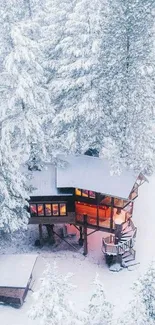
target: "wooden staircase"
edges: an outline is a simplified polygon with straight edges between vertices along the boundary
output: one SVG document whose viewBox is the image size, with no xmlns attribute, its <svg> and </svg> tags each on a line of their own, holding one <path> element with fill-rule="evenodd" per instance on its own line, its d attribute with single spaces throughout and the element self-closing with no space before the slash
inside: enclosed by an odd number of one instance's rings
<svg viewBox="0 0 155 325">
<path fill-rule="evenodd" d="M 122 253 L 122 258 L 121 265 L 124 267 L 132 266 L 135 260 L 136 251 L 132 248 L 127 252 L 126 251 L 123 255 Z"/>
<path fill-rule="evenodd" d="M 126 268 L 135 264 L 135 259 L 136 251 L 133 249 L 135 242 L 137 232 L 137 228 L 134 226 L 133 222 L 130 218 L 127 222 L 123 223 L 121 229 L 120 233 L 120 237 L 118 242 L 116 245 L 115 240 L 116 240 L 115 235 L 111 235 L 107 237 L 102 239 L 102 250 L 106 257 L 107 262 L 110 261 L 108 264 L 120 263 L 120 266 Z"/>
</svg>

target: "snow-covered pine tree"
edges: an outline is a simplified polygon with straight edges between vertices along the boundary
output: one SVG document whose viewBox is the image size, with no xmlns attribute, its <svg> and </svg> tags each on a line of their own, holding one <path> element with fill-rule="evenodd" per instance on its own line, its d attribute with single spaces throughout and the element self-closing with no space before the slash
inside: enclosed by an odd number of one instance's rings
<svg viewBox="0 0 155 325">
<path fill-rule="evenodd" d="M 127 123 L 125 133 L 126 139 L 126 148 L 127 164 L 131 167 L 133 167 L 138 170 L 144 170 L 148 172 L 152 172 L 154 166 L 155 148 L 154 136 L 152 131 L 154 114 L 155 98 L 154 86 L 155 74 L 154 40 L 155 34 L 154 22 L 155 16 L 155 4 L 152 0 L 136 1 L 130 0 L 128 3 L 127 24 L 128 46 L 127 69 L 127 81 L 129 97 L 128 96 Z"/>
<path fill-rule="evenodd" d="M 17 116 L 14 126 L 13 139 L 16 139 L 16 143 L 23 149 L 23 153 L 29 155 L 31 159 L 30 163 L 32 167 L 33 159 L 33 155 L 36 159 L 36 161 L 41 161 L 46 159 L 46 144 L 42 125 L 47 112 L 52 112 L 52 108 L 49 106 L 50 102 L 47 89 L 44 85 L 46 82 L 44 75 L 44 71 L 40 63 L 42 58 L 41 56 L 40 47 L 38 46 L 36 29 L 32 30 L 31 21 L 19 23 L 12 27 L 11 31 L 11 35 L 13 47 L 12 50 L 5 60 L 5 70 L 1 75 L 1 79 L 6 97 L 5 104 L 6 108 L 13 114 L 16 114 Z"/>
<path fill-rule="evenodd" d="M 113 321 L 113 305 L 110 304 L 107 300 L 105 294 L 104 287 L 100 280 L 99 279 L 98 274 L 97 274 L 94 281 L 94 291 L 92 295 L 88 306 L 87 312 L 88 316 L 85 325 L 111 325 Z"/>
<path fill-rule="evenodd" d="M 127 310 L 123 310 L 122 315 L 118 320 L 117 318 L 117 324 L 124 325 L 144 325 L 148 324 L 149 325 L 154 325 L 149 322 L 148 323 L 148 318 L 147 316 L 145 307 L 140 297 L 136 295 L 134 299 L 129 303 L 129 307 Z"/>
<path fill-rule="evenodd" d="M 11 37 L 10 33 L 12 26 L 18 22 L 19 22 L 30 17 L 31 9 L 31 4 L 33 0 L 1 0 L 0 3 L 0 72 L 4 70 L 3 63 L 4 61 L 6 56 L 8 55 L 11 50 L 13 46 Z"/>
<path fill-rule="evenodd" d="M 32 20 L 34 20 L 36 15 L 40 12 L 45 5 L 46 1 L 47 0 L 23 0 L 24 3 L 25 13 L 26 16 L 25 15 L 25 19 L 26 17 L 31 19 Z"/>
<path fill-rule="evenodd" d="M 132 301 L 130 302 L 128 310 L 124 314 L 125 316 L 120 319 L 119 323 L 122 325 L 135 325 L 133 324 L 142 325 L 146 325 L 144 324 L 153 325 L 155 322 L 155 262 L 152 262 L 149 266 L 147 270 L 144 275 L 141 276 L 134 285 L 133 289 L 134 297 Z"/>
<path fill-rule="evenodd" d="M 63 95 L 63 89 L 60 89 L 60 77 L 58 71 L 61 61 L 62 51 L 60 47 L 61 42 L 64 38 L 65 29 L 65 25 L 69 15 L 74 5 L 75 1 L 65 0 L 61 1 L 55 0 L 49 1 L 47 0 L 45 6 L 36 19 L 40 29 L 41 40 L 42 48 L 44 52 L 45 58 L 43 65 L 45 73 L 47 77 L 47 85 L 51 98 L 51 102 L 55 109 L 55 116 L 60 113 L 63 108 L 60 104 L 61 98 Z M 53 120 L 53 116 L 51 114 L 47 114 L 46 120 L 44 124 L 44 128 L 46 135 L 46 142 L 48 147 L 48 151 L 51 155 L 51 158 L 56 157 L 57 153 L 66 152 L 67 150 L 67 146 L 66 135 L 64 131 L 59 130 L 57 123 Z"/>
<path fill-rule="evenodd" d="M 114 0 L 116 1 L 108 0 L 109 8 L 108 13 L 108 22 L 105 29 L 103 31 L 104 35 L 100 55 L 100 60 L 102 63 L 103 68 L 100 72 L 99 79 L 99 100 L 102 106 L 102 131 L 104 135 L 100 156 L 106 157 L 111 160 L 113 171 L 120 171 L 120 168 L 123 162 L 120 163 L 120 158 L 121 154 L 123 137 L 122 135 L 126 120 L 125 121 L 126 103 L 127 98 L 126 89 L 126 58 L 127 54 L 126 45 L 126 25 L 125 14 L 123 9 L 126 3 L 121 0 Z"/>
<path fill-rule="evenodd" d="M 55 262 L 53 267 L 48 264 L 44 273 L 39 290 L 33 294 L 34 298 L 34 304 L 31 308 L 29 315 L 32 319 L 37 319 L 38 324 L 45 325 L 83 325 L 83 316 L 75 310 L 73 303 L 69 300 L 72 295 L 72 291 L 76 287 L 70 283 L 71 274 L 63 275 L 58 273 L 58 270 Z"/>
<path fill-rule="evenodd" d="M 7 232 L 11 233 L 19 229 L 26 229 L 28 222 L 29 215 L 27 209 L 28 204 L 26 200 L 30 199 L 28 195 L 28 190 L 25 177 L 21 173 L 19 169 L 20 163 L 20 152 L 13 152 L 10 143 L 10 139 L 9 134 L 10 130 L 6 127 L 2 129 L 1 131 L 0 148 L 0 208 L 1 212 L 0 217 L 0 231 Z"/>
<path fill-rule="evenodd" d="M 152 321 L 152 325 L 155 321 L 155 262 L 153 262 L 149 265 L 148 269 L 144 275 L 139 279 L 135 285 L 134 289 L 135 295 L 139 295 L 140 296 L 142 301 L 145 306 L 146 312 L 148 318 L 148 322 L 151 321 Z"/>
<path fill-rule="evenodd" d="M 110 14 L 112 18 L 107 31 L 107 36 L 104 40 L 104 47 L 105 51 L 102 52 L 102 61 L 107 61 L 107 65 L 103 73 L 100 86 L 100 94 L 103 99 L 104 114 L 106 115 L 105 122 L 105 128 L 104 132 L 108 132 L 108 141 L 104 143 L 105 148 L 102 153 L 103 155 L 108 154 L 109 142 L 112 147 L 117 158 L 116 163 L 120 162 L 120 165 L 125 164 L 138 170 L 148 169 L 152 169 L 154 157 L 155 144 L 152 132 L 152 121 L 154 113 L 153 111 L 155 95 L 154 96 L 155 60 L 153 54 L 154 50 L 153 48 L 154 30 L 153 26 L 154 22 L 154 11 L 155 3 L 150 0 L 143 1 L 137 0 L 138 1 L 131 0 L 127 1 L 118 0 L 109 2 Z"/>
<path fill-rule="evenodd" d="M 24 66 L 21 67 L 24 73 L 28 66 L 28 74 L 26 74 L 25 83 L 28 76 L 31 80 L 30 91 L 24 88 L 24 92 L 29 94 L 29 97 L 33 93 L 34 96 L 36 89 L 36 83 L 39 82 L 40 90 L 38 86 L 39 93 L 42 95 L 42 103 L 39 98 L 34 98 L 38 110 L 40 104 L 42 115 L 40 122 L 41 124 L 41 128 L 36 128 L 36 132 L 32 129 L 32 140 L 30 146 L 30 155 L 29 162 L 30 168 L 37 164 L 40 168 L 40 162 L 39 164 L 40 157 L 45 160 L 48 151 L 50 161 L 54 160 L 57 154 L 65 151 L 66 146 L 65 135 L 60 136 L 57 132 L 57 126 L 53 122 L 53 106 L 56 114 L 57 110 L 57 105 L 56 103 L 58 95 L 57 96 L 58 87 L 55 91 L 55 86 L 49 87 L 54 79 L 57 84 L 57 67 L 59 63 L 60 51 L 56 48 L 63 36 L 64 31 L 64 27 L 67 17 L 66 17 L 72 8 L 73 4 L 70 0 L 66 0 L 61 2 L 57 0 L 45 1 L 43 6 L 41 1 L 39 1 L 39 9 L 35 0 L 30 3 L 31 10 L 34 12 L 31 19 L 25 23 L 18 25 L 18 33 L 22 36 L 20 41 L 18 36 L 18 46 L 21 46 L 21 40 L 23 41 L 22 46 L 24 46 L 26 50 L 28 49 L 27 58 L 25 63 L 25 58 L 20 57 L 19 61 L 24 61 Z M 29 104 L 29 110 L 31 114 L 35 111 L 31 101 L 31 103 L 26 103 L 26 108 Z M 38 122 L 40 111 L 38 111 L 37 117 L 32 119 L 32 115 L 30 118 L 32 120 L 39 126 Z M 48 94 L 50 98 L 50 102 L 47 103 L 46 96 Z M 30 59 L 28 63 L 28 55 L 34 55 Z M 37 74 L 34 81 L 34 72 L 37 72 Z M 21 66 L 19 62 L 18 71 Z M 38 67 L 43 70 L 38 71 Z M 26 41 L 24 45 L 24 40 Z"/>
<path fill-rule="evenodd" d="M 100 72 L 102 63 L 99 60 L 99 56 L 102 39 L 102 31 L 101 26 L 106 23 L 106 12 L 105 10 L 107 3 L 99 0 L 93 2 L 80 0 L 72 1 L 73 5 L 72 12 L 67 13 L 67 17 L 66 22 L 63 27 L 63 37 L 55 47 L 60 54 L 57 66 L 57 72 L 54 78 L 49 85 L 52 93 L 54 88 L 56 95 L 57 114 L 53 123 L 57 126 L 57 135 L 65 139 L 66 146 L 70 152 L 83 153 L 90 147 L 99 147 L 99 143 L 96 140 L 96 132 L 98 135 L 100 128 L 101 122 L 100 106 L 98 102 L 98 89 L 97 85 L 99 72 Z"/>
</svg>

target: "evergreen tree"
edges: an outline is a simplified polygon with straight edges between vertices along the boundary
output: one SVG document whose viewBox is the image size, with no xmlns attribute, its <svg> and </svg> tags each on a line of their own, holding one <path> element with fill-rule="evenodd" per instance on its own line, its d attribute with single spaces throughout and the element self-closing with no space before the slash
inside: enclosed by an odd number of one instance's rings
<svg viewBox="0 0 155 325">
<path fill-rule="evenodd" d="M 88 314 L 86 325 L 110 325 L 112 324 L 113 312 L 113 307 L 106 299 L 104 290 L 103 285 L 99 280 L 98 276 L 97 274 L 94 283 L 94 293 L 93 293 L 89 303 L 87 312 Z"/>
<path fill-rule="evenodd" d="M 6 57 L 12 49 L 13 48 L 13 44 L 11 36 L 11 32 L 12 26 L 13 26 L 17 23 L 22 21 L 25 19 L 29 18 L 31 14 L 31 9 L 32 1 L 35 1 L 33 0 L 1 0 L 0 3 L 0 72 L 4 70 L 3 64 Z"/>
<path fill-rule="evenodd" d="M 59 70 L 61 65 L 62 57 L 62 51 L 64 54 L 61 44 L 65 36 L 66 24 L 69 15 L 73 9 L 75 1 L 65 0 L 62 1 L 54 0 L 52 2 L 47 0 L 46 5 L 38 17 L 37 23 L 40 26 L 41 42 L 44 52 L 45 57 L 44 64 L 44 70 L 46 74 L 47 78 L 47 85 L 51 98 L 51 102 L 55 110 L 55 119 L 49 114 L 47 114 L 47 118 L 44 124 L 44 128 L 46 136 L 46 141 L 48 148 L 48 152 L 51 154 L 52 160 L 57 154 L 68 150 L 67 131 L 66 133 L 67 126 L 67 122 L 64 117 L 65 111 L 63 101 L 63 97 L 65 100 L 66 96 L 63 86 L 64 88 L 65 82 L 67 85 L 67 79 L 62 78 L 62 75 L 60 75 Z M 64 123 L 62 127 L 60 127 L 60 123 Z"/>
<path fill-rule="evenodd" d="M 53 110 L 49 107 L 50 102 L 47 90 L 44 86 L 46 82 L 44 76 L 44 72 L 40 62 L 41 60 L 41 53 L 37 41 L 37 35 L 34 35 L 35 29 L 32 33 L 31 24 L 29 25 L 27 20 L 27 24 L 23 22 L 13 27 L 12 26 L 11 35 L 13 46 L 12 50 L 5 60 L 5 70 L 1 76 L 1 81 L 5 87 L 4 92 L 6 110 L 10 110 L 11 114 L 16 114 L 16 120 L 14 124 L 13 137 L 21 148 L 22 146 L 24 154 L 30 155 L 30 163 L 32 166 L 33 158 L 37 155 L 37 160 L 46 160 L 46 143 L 44 137 L 44 132 L 42 126 L 46 113 Z"/>
<path fill-rule="evenodd" d="M 140 296 L 145 307 L 147 316 L 148 316 L 148 320 L 155 322 L 155 262 L 153 262 L 149 265 L 148 269 L 144 275 L 136 283 L 134 288 L 135 294 Z"/>
<path fill-rule="evenodd" d="M 34 35 L 28 24 L 24 24 L 24 16 L 29 17 L 29 13 L 24 11 L 25 5 L 20 1 L 16 1 L 17 6 L 13 6 L 12 11 L 10 10 L 11 6 L 10 2 L 1 7 L 2 13 L 1 20 L 3 17 L 4 27 L 2 35 L 5 41 L 3 45 L 6 49 L 2 54 L 2 60 L 0 88 L 1 95 L 0 112 L 0 150 L 1 178 L 0 201 L 1 212 L 0 225 L 0 229 L 8 232 L 12 232 L 20 228 L 26 228 L 29 215 L 27 211 L 27 207 L 28 191 L 25 178 L 20 171 L 20 165 L 29 155 L 41 158 L 41 154 L 46 155 L 45 150 L 45 145 L 43 137 L 43 132 L 41 126 L 43 117 L 43 113 L 46 114 L 48 98 L 47 92 L 42 86 L 41 81 L 41 74 L 43 70 L 36 59 L 41 57 L 38 52 L 37 42 L 33 38 Z M 39 109 L 40 104 L 44 112 Z M 37 151 L 34 143 L 37 143 Z M 39 103 L 42 99 L 42 104 Z"/>
<path fill-rule="evenodd" d="M 56 116 L 54 122 L 57 126 L 57 131 L 59 136 L 65 133 L 66 143 L 69 151 L 79 153 L 83 153 L 90 147 L 98 147 L 102 144 L 96 139 L 100 129 L 101 108 L 98 101 L 98 75 L 102 65 L 99 61 L 100 48 L 102 39 L 102 31 L 101 27 L 106 23 L 106 12 L 103 10 L 105 5 L 104 1 L 97 0 L 94 2 L 79 0 L 74 2 L 74 6 L 72 12 L 66 17 L 68 18 L 64 27 L 64 33 L 63 38 L 59 43 L 57 47 L 61 53 L 57 70 L 57 83 L 58 91 L 57 104 L 59 107 L 59 112 Z"/>
<path fill-rule="evenodd" d="M 20 153 L 13 153 L 13 152 L 9 144 L 10 140 L 8 134 L 9 133 L 7 128 L 1 132 L 0 159 L 0 207 L 1 211 L 0 220 L 0 230 L 4 232 L 9 232 L 11 233 L 19 229 L 26 229 L 28 222 L 29 215 L 27 209 L 28 204 L 26 200 L 30 199 L 29 198 L 28 194 L 28 189 L 26 185 L 26 180 L 19 170 L 20 158 Z"/>
<path fill-rule="evenodd" d="M 55 263 L 53 268 L 49 264 L 44 272 L 44 276 L 41 280 L 41 285 L 39 290 L 33 294 L 35 302 L 31 309 L 30 314 L 31 317 L 38 320 L 39 324 L 48 325 L 65 325 L 63 324 L 70 325 L 82 325 L 82 316 L 78 314 L 74 308 L 73 303 L 69 300 L 69 296 L 71 297 L 74 286 L 69 282 L 71 275 L 64 276 L 58 273 Z"/>
<path fill-rule="evenodd" d="M 107 31 L 107 36 L 103 42 L 105 51 L 102 51 L 102 61 L 108 60 L 107 65 L 100 80 L 100 95 L 103 99 L 103 108 L 104 106 L 103 117 L 105 114 L 105 127 L 104 131 L 108 137 L 104 144 L 102 155 L 108 154 L 109 143 L 111 143 L 115 153 L 117 163 L 124 164 L 137 170 L 152 170 L 153 165 L 155 144 L 152 132 L 154 99 L 155 99 L 154 90 L 154 84 L 155 62 L 153 54 L 154 34 L 154 8 L 155 4 L 151 0 L 141 1 L 135 1 L 131 0 L 127 1 L 117 0 L 115 1 L 110 1 L 110 15 L 113 17 Z"/>
<path fill-rule="evenodd" d="M 155 324 L 155 263 L 153 262 L 149 265 L 148 269 L 145 274 L 138 279 L 133 288 L 134 296 L 133 300 L 129 303 L 129 308 L 125 314 L 124 312 L 124 319 L 121 319 L 119 323 L 123 325 L 135 325 L 133 324 L 142 325 L 146 324 L 151 325 Z"/>
<path fill-rule="evenodd" d="M 153 170 L 154 164 L 155 141 L 152 133 L 155 99 L 154 85 L 155 73 L 154 42 L 154 35 L 155 37 L 154 29 L 155 7 L 155 3 L 150 0 L 141 1 L 139 0 L 136 1 L 130 0 L 128 7 L 127 27 L 128 39 L 128 56 L 127 60 L 128 88 L 129 95 L 126 133 L 126 144 L 128 160 L 127 162 L 130 166 L 140 170 L 144 170 L 148 172 Z M 131 116 L 130 110 L 133 112 Z"/>
</svg>

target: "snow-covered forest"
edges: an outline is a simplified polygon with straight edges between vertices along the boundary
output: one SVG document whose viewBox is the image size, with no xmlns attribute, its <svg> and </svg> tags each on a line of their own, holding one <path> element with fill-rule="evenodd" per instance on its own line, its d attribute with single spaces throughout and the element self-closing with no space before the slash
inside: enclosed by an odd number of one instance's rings
<svg viewBox="0 0 155 325">
<path fill-rule="evenodd" d="M 85 310 L 78 312 L 70 299 L 72 295 L 72 290 L 76 288 L 69 282 L 70 274 L 63 276 L 57 272 L 56 266 L 52 267 L 48 265 L 44 273 L 44 276 L 41 280 L 41 285 L 39 290 L 33 294 L 33 304 L 30 311 L 29 316 L 40 321 L 40 324 L 47 325 L 56 325 L 58 324 L 63 325 L 64 323 L 68 325 L 114 325 L 118 324 L 123 325 L 146 325 L 144 324 L 153 325 L 155 322 L 155 306 L 154 302 L 155 288 L 155 264 L 151 263 L 144 275 L 139 278 L 134 284 L 132 289 L 133 291 L 133 299 L 129 302 L 129 306 L 127 310 L 123 311 L 122 316 L 119 318 L 114 317 L 113 313 L 114 307 L 106 298 L 103 284 L 100 280 L 97 273 L 92 285 L 93 285 L 93 292 L 87 307 Z"/>
<path fill-rule="evenodd" d="M 27 229 L 30 215 L 28 211 L 30 187 L 22 167 L 26 165 L 31 170 L 35 169 L 41 170 L 45 163 L 59 164 L 64 163 L 57 157 L 61 154 L 84 154 L 90 149 L 95 149 L 101 159 L 106 157 L 110 162 L 111 174 L 120 174 L 124 167 L 151 177 L 155 170 L 155 0 L 0 0 L 0 163 L 0 244 L 1 254 L 33 252 L 32 245 L 27 245 L 26 250 L 20 240 L 32 231 Z M 145 237 L 145 228 L 142 235 L 146 240 L 145 244 L 146 256 L 150 256 L 141 272 L 131 277 L 135 282 L 131 280 L 133 290 L 126 309 L 117 315 L 113 301 L 107 297 L 106 283 L 94 271 L 91 295 L 83 308 L 76 308 L 72 296 L 76 290 L 70 273 L 66 273 L 50 261 L 46 266 L 36 291 L 32 296 L 30 302 L 31 306 L 23 324 L 62 325 L 155 325 L 155 262 L 150 263 L 152 259 L 152 251 L 146 249 L 146 243 L 150 241 L 154 245 L 154 235 Z M 144 195 L 146 207 L 145 212 L 138 215 L 139 219 L 145 214 L 149 218 L 150 204 L 148 209 L 149 198 Z M 84 264 L 77 253 L 77 271 L 79 275 Z M 0 324 L 5 320 L 5 310 L 0 309 Z M 93 267 L 95 263 L 86 264 L 87 273 Z M 155 180 L 148 195 L 154 191 Z M 15 235 L 19 241 L 14 248 Z M 118 287 L 124 283 L 120 276 Z M 119 301 L 123 300 L 123 291 L 120 291 L 122 296 Z M 48 252 L 43 251 L 49 260 Z M 74 264 L 72 255 L 70 265 Z M 146 232 L 150 226 L 147 222 Z M 126 274 L 123 279 L 128 282 Z M 11 321 L 3 325 L 9 325 Z"/>
<path fill-rule="evenodd" d="M 57 153 L 83 153 L 90 148 L 98 149 L 100 157 L 107 157 L 111 162 L 111 167 L 114 172 L 121 172 L 121 167 L 127 165 L 132 168 L 152 173 L 154 166 L 155 139 L 154 141 L 155 73 L 155 2 L 151 0 L 96 0 L 92 2 L 85 0 L 64 1 L 52 0 L 2 0 L 1 4 L 0 27 L 0 91 L 1 95 L 0 110 L 0 156 L 1 164 L 0 201 L 1 211 L 0 228 L 6 231 L 13 231 L 20 227 L 26 227 L 28 215 L 24 208 L 28 194 L 25 176 L 21 174 L 19 166 L 23 163 L 40 166 L 46 161 L 57 162 Z"/>
</svg>

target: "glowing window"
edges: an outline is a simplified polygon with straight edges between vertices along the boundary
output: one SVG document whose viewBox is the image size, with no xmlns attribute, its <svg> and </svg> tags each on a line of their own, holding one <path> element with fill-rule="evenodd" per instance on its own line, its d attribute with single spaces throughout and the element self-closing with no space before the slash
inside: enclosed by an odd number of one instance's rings
<svg viewBox="0 0 155 325">
<path fill-rule="evenodd" d="M 46 216 L 51 216 L 52 214 L 51 208 L 51 204 L 45 204 L 45 212 Z"/>
<path fill-rule="evenodd" d="M 38 211 L 38 215 L 40 216 L 44 216 L 44 211 L 43 204 L 39 204 L 37 205 Z"/>
<path fill-rule="evenodd" d="M 131 193 L 129 197 L 129 198 L 133 200 L 134 199 L 138 196 L 138 187 L 135 187 Z"/>
<path fill-rule="evenodd" d="M 55 216 L 59 215 L 59 211 L 58 204 L 52 204 L 53 214 Z"/>
<path fill-rule="evenodd" d="M 101 204 L 106 205 L 111 205 L 111 198 L 112 197 L 106 196 L 102 199 Z"/>
<path fill-rule="evenodd" d="M 65 203 L 61 203 L 60 206 L 60 215 L 66 215 L 66 204 Z"/>
<path fill-rule="evenodd" d="M 84 197 L 88 197 L 88 190 L 82 190 L 82 196 Z"/>
<path fill-rule="evenodd" d="M 81 189 L 77 188 L 75 190 L 75 194 L 79 196 L 81 196 Z"/>
<path fill-rule="evenodd" d="M 129 202 L 126 200 L 115 198 L 114 199 L 114 206 L 122 208 Z"/>
<path fill-rule="evenodd" d="M 89 197 L 95 199 L 95 192 L 91 191 L 89 191 Z"/>
<path fill-rule="evenodd" d="M 37 214 L 37 209 L 36 204 L 30 204 L 30 212 L 32 216 L 38 215 Z"/>
</svg>

